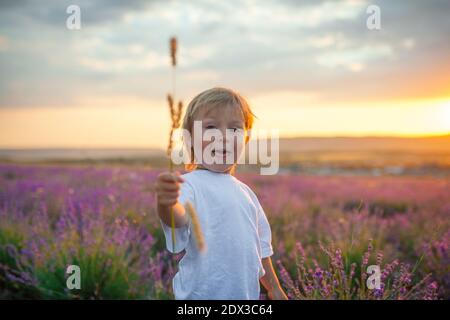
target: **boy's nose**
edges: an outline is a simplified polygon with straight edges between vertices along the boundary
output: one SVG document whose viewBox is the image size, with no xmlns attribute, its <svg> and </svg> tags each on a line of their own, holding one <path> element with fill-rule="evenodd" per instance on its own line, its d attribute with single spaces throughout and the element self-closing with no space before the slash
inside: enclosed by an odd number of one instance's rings
<svg viewBox="0 0 450 320">
<path fill-rule="evenodd" d="M 216 141 L 218 147 L 223 148 L 228 150 L 231 148 L 230 144 L 227 139 L 226 134 L 227 129 L 220 129 L 221 134 Z"/>
<path fill-rule="evenodd" d="M 221 135 L 218 140 L 218 142 L 225 143 L 226 143 L 226 129 L 220 129 Z"/>
</svg>

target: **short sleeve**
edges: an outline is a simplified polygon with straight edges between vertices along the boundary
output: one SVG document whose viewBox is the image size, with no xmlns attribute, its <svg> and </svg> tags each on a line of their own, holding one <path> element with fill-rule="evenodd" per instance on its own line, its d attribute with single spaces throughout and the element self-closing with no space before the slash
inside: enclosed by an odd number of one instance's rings
<svg viewBox="0 0 450 320">
<path fill-rule="evenodd" d="M 172 233 L 171 226 L 166 224 L 160 218 L 160 222 L 162 226 L 166 241 L 166 248 L 172 253 L 179 253 L 185 249 L 188 245 L 191 231 L 191 221 L 192 220 L 188 219 L 189 223 L 179 228 L 175 228 L 175 248 L 173 248 L 172 241 Z M 182 183 L 180 187 L 180 191 L 179 202 L 184 205 L 188 201 L 194 204 L 194 194 L 192 186 L 187 182 Z"/>
<path fill-rule="evenodd" d="M 258 211 L 258 233 L 260 241 L 261 251 L 261 257 L 264 258 L 269 257 L 273 255 L 272 241 L 271 228 L 265 213 L 263 209 L 255 195 L 255 200 Z"/>
</svg>

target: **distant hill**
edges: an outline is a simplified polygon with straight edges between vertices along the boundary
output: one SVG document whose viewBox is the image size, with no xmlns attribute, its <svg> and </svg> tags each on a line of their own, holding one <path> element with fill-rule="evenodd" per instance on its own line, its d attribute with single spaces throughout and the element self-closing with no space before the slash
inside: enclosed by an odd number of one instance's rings
<svg viewBox="0 0 450 320">
<path fill-rule="evenodd" d="M 380 151 L 450 153 L 450 134 L 443 136 L 410 138 L 396 137 L 307 137 L 285 138 L 280 138 L 280 153 L 312 152 L 359 151 Z M 165 157 L 165 150 L 154 148 L 90 148 L 82 149 L 60 148 L 44 148 L 42 149 L 0 149 L 0 160 L 71 160 L 94 159 L 135 159 L 146 158 Z"/>
<path fill-rule="evenodd" d="M 328 151 L 403 151 L 426 152 L 450 152 L 450 134 L 443 136 L 410 138 L 398 137 L 334 137 L 330 138 L 326 137 L 308 137 L 288 138 L 280 139 L 280 152 Z"/>
<path fill-rule="evenodd" d="M 280 139 L 279 165 L 285 171 L 312 174 L 368 174 L 372 175 L 393 174 L 450 176 L 450 135 L 442 136 L 413 138 L 391 137 L 310 137 L 284 138 Z M 167 167 L 167 157 L 164 149 L 98 149 L 0 149 L 0 162 L 16 162 L 54 164 L 96 164 L 140 165 L 159 168 Z M 257 165 L 241 166 L 242 170 L 256 170 Z M 256 141 L 252 140 L 252 143 L 262 143 Z"/>
<path fill-rule="evenodd" d="M 445 136 L 425 137 L 416 138 L 390 137 L 304 137 L 280 139 L 279 153 L 280 167 L 292 172 L 298 172 L 312 174 L 357 174 L 382 175 L 386 174 L 403 175 L 423 175 L 450 176 L 450 135 Z"/>
</svg>

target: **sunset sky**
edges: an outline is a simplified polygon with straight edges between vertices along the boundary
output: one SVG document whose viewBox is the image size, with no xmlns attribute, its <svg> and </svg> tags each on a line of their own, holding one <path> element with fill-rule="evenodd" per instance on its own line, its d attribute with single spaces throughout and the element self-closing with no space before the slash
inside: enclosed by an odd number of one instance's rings
<svg viewBox="0 0 450 320">
<path fill-rule="evenodd" d="M 406 136 L 450 134 L 450 4 L 449 0 L 361 1 L 276 0 L 242 1 L 140 1 L 43 1 L 0 1 L 0 148 L 75 147 L 164 147 L 169 129 L 169 117 L 165 98 L 171 87 L 171 74 L 168 52 L 168 39 L 175 34 L 179 41 L 179 64 L 177 72 L 177 97 L 187 104 L 194 95 L 210 87 L 223 86 L 235 89 L 248 98 L 257 117 L 255 129 L 278 129 L 281 136 L 388 135 Z M 81 30 L 66 29 L 66 7 L 77 3 L 81 9 Z M 381 30 L 368 30 L 366 26 L 368 4 L 377 4 L 381 10 Z"/>
</svg>

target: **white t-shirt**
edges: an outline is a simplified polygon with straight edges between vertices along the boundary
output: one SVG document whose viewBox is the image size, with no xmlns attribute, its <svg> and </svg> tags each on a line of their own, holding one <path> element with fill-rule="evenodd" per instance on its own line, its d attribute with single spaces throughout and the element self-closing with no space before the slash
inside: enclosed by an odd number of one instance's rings
<svg viewBox="0 0 450 320">
<path fill-rule="evenodd" d="M 265 214 L 254 192 L 245 184 L 229 174 L 219 173 L 203 169 L 199 169 L 182 175 L 185 181 L 181 186 L 179 201 L 182 205 L 189 201 L 196 209 L 204 236 L 206 245 L 206 251 L 202 253 L 198 251 L 193 233 L 191 223 L 176 229 L 175 254 L 185 249 L 185 254 L 179 264 L 179 269 L 173 280 L 173 287 L 175 299 L 179 300 L 196 299 L 205 299 L 214 300 L 218 299 L 255 300 L 259 299 L 260 289 L 259 279 L 265 274 L 261 261 L 262 258 L 271 256 L 273 252 L 271 242 L 271 229 Z M 172 252 L 171 228 L 160 220 L 165 235 L 167 249 Z"/>
</svg>

